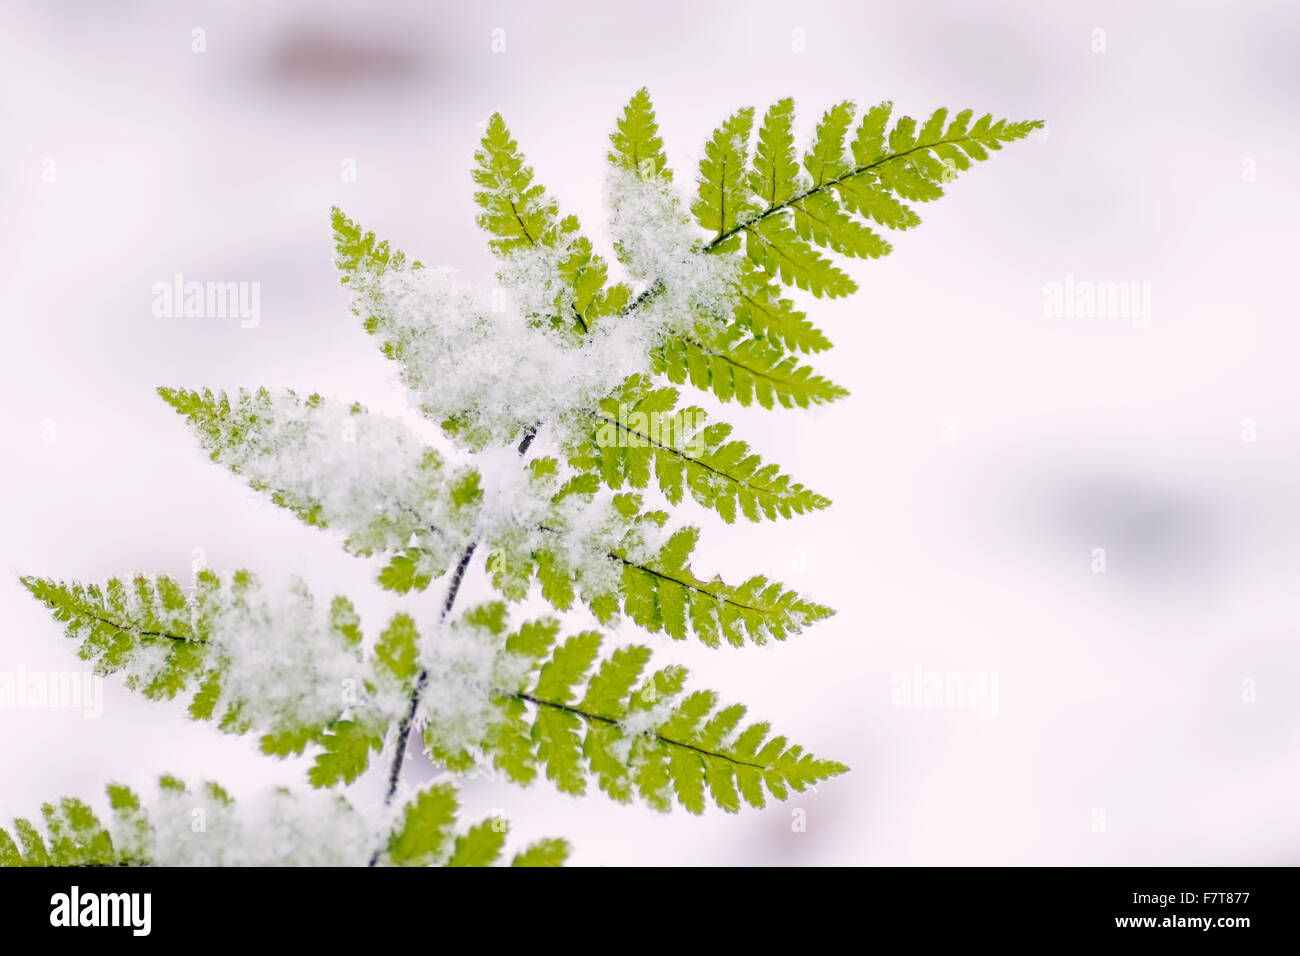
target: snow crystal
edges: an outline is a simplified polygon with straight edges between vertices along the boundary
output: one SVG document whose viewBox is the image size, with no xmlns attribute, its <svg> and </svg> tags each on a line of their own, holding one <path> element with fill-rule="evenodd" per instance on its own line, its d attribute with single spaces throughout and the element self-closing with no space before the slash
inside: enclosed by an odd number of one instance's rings
<svg viewBox="0 0 1300 956">
<path fill-rule="evenodd" d="M 513 676 L 510 661 L 504 661 L 505 634 L 493 634 L 490 629 L 462 620 L 442 626 L 434 638 L 425 642 L 420 655 L 420 663 L 429 676 L 429 683 L 420 701 L 420 716 L 431 739 L 443 750 L 454 753 L 463 750 L 475 750 L 481 745 L 501 716 L 500 705 L 492 700 L 494 691 L 516 686 L 505 683 Z"/>
<path fill-rule="evenodd" d="M 321 612 L 303 585 L 296 579 L 281 588 L 256 587 L 235 597 L 214 617 L 208 642 L 225 667 L 220 685 L 222 701 L 230 705 L 238 704 L 240 717 L 251 721 L 255 728 L 268 729 L 280 726 L 318 726 L 339 716 L 344 706 L 344 688 L 360 689 L 366 673 L 357 656 L 337 635 L 328 632 L 328 617 Z"/>
<path fill-rule="evenodd" d="M 570 312 L 573 293 L 559 280 L 560 264 L 573 253 L 571 247 L 536 245 L 506 255 L 499 272 L 500 287 L 489 292 L 466 284 L 450 268 L 391 268 L 379 275 L 358 274 L 350 284 L 363 314 L 375 316 L 375 331 L 385 339 L 387 354 L 401 362 L 400 380 L 411 390 L 421 410 L 436 422 L 445 423 L 468 448 L 512 444 L 537 423 L 563 423 L 574 410 L 589 409 L 631 375 L 647 372 L 653 350 L 667 338 L 728 314 L 734 293 L 733 268 L 725 258 L 702 253 L 697 233 L 666 183 L 645 181 L 612 168 L 606 190 L 611 234 L 631 277 L 646 294 L 620 315 L 600 318 L 581 342 L 569 328 L 554 329 L 548 316 Z"/>
<path fill-rule="evenodd" d="M 626 169 L 610 165 L 605 184 L 604 199 L 612 239 L 630 276 L 645 288 L 657 290 L 642 308 L 640 320 L 659 327 L 661 334 L 689 332 L 700 322 L 726 321 L 734 304 L 735 268 L 729 257 L 711 255 L 701 252 L 698 226 L 690 219 L 668 180 L 643 178 Z"/>
<path fill-rule="evenodd" d="M 286 390 L 270 393 L 269 408 L 257 408 L 257 419 L 243 424 L 239 443 L 220 446 L 220 460 L 256 486 L 275 490 L 284 503 L 348 534 L 348 549 L 358 552 L 401 550 L 415 536 L 422 545 L 444 561 L 451 560 L 465 544 L 464 521 L 450 514 L 446 496 L 437 494 L 445 478 L 440 460 L 405 424 L 393 418 L 369 413 L 346 402 L 316 397 L 305 400 Z"/>
<path fill-rule="evenodd" d="M 668 696 L 658 701 L 648 709 L 630 711 L 621 722 L 623 735 L 611 743 L 610 751 L 622 763 L 631 764 L 631 751 L 636 740 L 644 736 L 653 737 L 658 730 L 673 718 L 678 703 L 675 696 Z"/>
<path fill-rule="evenodd" d="M 375 836 L 364 818 L 338 797 L 323 790 L 293 794 L 277 789 L 231 803 L 205 789 L 200 792 L 164 790 L 157 801 L 145 808 L 154 831 L 149 857 L 159 866 L 364 866 L 375 845 Z"/>
</svg>

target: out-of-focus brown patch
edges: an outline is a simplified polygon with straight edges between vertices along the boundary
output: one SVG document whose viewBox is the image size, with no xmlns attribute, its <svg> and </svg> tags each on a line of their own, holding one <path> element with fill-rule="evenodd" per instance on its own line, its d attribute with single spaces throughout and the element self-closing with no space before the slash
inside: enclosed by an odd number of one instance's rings
<svg viewBox="0 0 1300 956">
<path fill-rule="evenodd" d="M 268 64 L 268 73 L 273 82 L 289 85 L 343 87 L 367 84 L 398 84 L 410 79 L 424 70 L 426 64 L 421 53 L 413 47 L 386 36 L 354 36 L 308 28 L 285 33 L 271 49 Z"/>
</svg>

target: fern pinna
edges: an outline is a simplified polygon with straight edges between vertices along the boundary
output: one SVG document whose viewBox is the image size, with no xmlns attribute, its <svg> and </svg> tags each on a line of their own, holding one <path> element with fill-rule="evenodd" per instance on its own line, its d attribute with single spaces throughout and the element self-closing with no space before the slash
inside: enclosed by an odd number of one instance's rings
<svg viewBox="0 0 1300 956">
<path fill-rule="evenodd" d="M 410 258 L 334 209 L 335 259 L 353 306 L 419 409 L 448 439 L 439 452 L 401 423 L 344 401 L 265 388 L 231 393 L 159 388 L 212 458 L 309 524 L 335 532 L 348 552 L 377 559 L 379 584 L 407 596 L 413 607 L 368 633 L 347 598 L 317 601 L 301 581 L 264 583 L 252 573 L 199 573 L 191 586 L 143 574 L 93 587 L 24 577 L 101 674 L 122 672 L 129 687 L 152 699 L 186 698 L 190 715 L 232 733 L 255 733 L 267 755 L 313 754 L 305 792 L 275 792 L 247 811 L 218 786 L 165 778 L 150 805 L 123 787 L 110 787 L 111 825 L 77 799 L 45 807 L 45 833 L 24 819 L 0 839 L 0 862 L 489 864 L 501 858 L 508 834 L 501 820 L 458 826 L 454 785 L 443 781 L 411 793 L 401 783 L 408 737 L 418 729 L 430 757 L 454 773 L 487 766 L 519 785 L 543 777 L 569 795 L 597 788 L 618 802 L 640 800 L 657 810 L 760 807 L 847 769 L 813 756 L 707 690 L 688 690 L 682 667 L 652 667 L 649 647 L 606 647 L 598 630 L 565 635 L 555 618 L 512 621 L 511 607 L 535 592 L 561 612 L 582 605 L 603 626 L 625 617 L 647 631 L 718 647 L 787 639 L 833 612 L 764 575 L 729 584 L 691 567 L 699 530 L 675 525 L 668 510 L 688 496 L 726 522 L 788 519 L 831 504 L 682 397 L 688 385 L 723 403 L 804 409 L 847 394 L 807 362 L 831 344 L 785 290 L 839 298 L 857 289 L 837 257 L 877 258 L 891 251 L 881 232 L 917 225 L 913 204 L 938 198 L 952 175 L 1039 126 L 938 110 L 922 124 L 879 104 L 859 116 L 847 101 L 826 111 L 803 153 L 796 149 L 792 100 L 774 103 L 755 130 L 753 109 L 736 111 L 707 140 L 691 204 L 679 199 L 647 92 L 639 91 L 627 105 L 611 138 L 604 198 L 616 271 L 538 182 L 499 115 L 490 118 L 473 166 L 479 221 L 499 262 L 498 288 L 484 291 Z M 355 810 L 345 790 L 372 766 L 387 776 L 387 803 L 379 814 Z M 467 575 L 482 571 L 501 600 L 461 609 L 456 598 Z M 516 852 L 516 865 L 559 865 L 569 848 L 550 839 Z M 217 839 L 199 839 L 186 824 L 195 806 L 209 814 Z M 432 608 L 418 594 L 445 581 Z"/>
</svg>

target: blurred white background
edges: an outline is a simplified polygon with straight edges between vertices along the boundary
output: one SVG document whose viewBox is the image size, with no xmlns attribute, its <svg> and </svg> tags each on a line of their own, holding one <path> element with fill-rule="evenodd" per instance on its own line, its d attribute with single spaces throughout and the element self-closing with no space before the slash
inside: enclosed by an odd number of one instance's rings
<svg viewBox="0 0 1300 956">
<path fill-rule="evenodd" d="M 92 580 L 143 569 L 188 579 L 196 548 L 214 569 L 249 566 L 267 578 L 298 571 L 322 594 L 347 591 L 373 627 L 396 601 L 373 584 L 374 571 L 209 463 L 154 386 L 289 385 L 400 411 L 390 369 L 349 311 L 331 265 L 330 204 L 414 254 L 486 282 L 493 268 L 474 218 L 468 169 L 482 119 L 500 110 L 543 182 L 599 238 L 605 137 L 631 92 L 649 86 L 679 183 L 689 186 L 704 138 L 729 111 L 794 95 L 805 131 L 831 102 L 888 100 L 915 116 L 941 105 L 1049 121 L 1047 135 L 1011 146 L 960 178 L 887 259 L 850 266 L 863 291 L 811 311 L 838 347 L 816 364 L 853 395 L 820 412 L 725 410 L 740 435 L 836 503 L 817 517 L 729 528 L 687 509 L 706 526 L 697 574 L 770 572 L 840 610 L 837 616 L 777 648 L 715 651 L 651 638 L 659 655 L 853 772 L 769 810 L 690 817 L 478 781 L 466 785 L 468 811 L 504 810 L 518 837 L 569 836 L 580 864 L 1300 864 L 1300 599 L 1300 404 L 1296 400 L 1297 308 L 1291 290 L 1296 246 L 1300 20 L 1295 3 L 819 3 L 13 2 L 0 8 L 4 143 L 0 387 L 4 408 L 0 669 L 76 669 L 73 644 L 15 581 L 20 572 Z M 158 772 L 218 780 L 238 795 L 272 782 L 301 785 L 304 764 L 259 757 L 253 743 L 185 720 L 182 705 L 148 705 L 111 682 L 101 720 L 73 711 L 0 710 L 0 817 L 37 813 L 40 801 L 67 794 L 96 797 L 109 779 L 149 791 Z M 153 318 L 151 285 L 174 275 L 262 283 L 261 323 Z M 1152 323 L 1046 317 L 1042 288 L 1065 278 L 1151 283 Z M 997 711 L 891 707 L 891 675 L 914 671 L 996 673 Z M 1107 573 L 1092 572 L 1093 548 L 1106 548 Z M 404 603 L 431 615 L 436 592 Z M 793 832 L 791 809 L 807 811 L 807 832 Z M 357 182 L 340 181 L 343 160 L 355 160 Z M 191 52 L 193 29 L 205 30 L 206 53 Z M 505 52 L 491 52 L 492 30 L 505 30 Z"/>
</svg>

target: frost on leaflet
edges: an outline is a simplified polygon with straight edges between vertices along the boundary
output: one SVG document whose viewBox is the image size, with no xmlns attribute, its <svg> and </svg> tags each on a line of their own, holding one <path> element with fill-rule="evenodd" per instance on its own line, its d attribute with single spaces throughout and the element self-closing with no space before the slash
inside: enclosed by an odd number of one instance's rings
<svg viewBox="0 0 1300 956">
<path fill-rule="evenodd" d="M 136 575 L 90 586 L 30 576 L 22 582 L 64 625 L 82 657 L 152 700 L 185 700 L 191 717 L 255 739 L 268 756 L 308 755 L 308 788 L 236 801 L 218 786 L 163 778 L 151 804 L 121 785 L 109 787 L 110 823 L 75 798 L 45 807 L 42 827 L 22 819 L 0 834 L 0 863 L 489 865 L 508 858 L 505 821 L 458 824 L 455 785 L 441 781 L 411 793 L 402 782 L 402 759 L 412 733 L 452 775 L 489 767 L 520 786 L 543 778 L 564 794 L 593 792 L 660 810 L 759 807 L 847 770 L 807 752 L 708 690 L 689 690 L 684 668 L 652 665 L 649 646 L 608 644 L 597 628 L 567 634 L 555 618 L 520 619 L 511 607 L 536 594 L 560 611 L 585 608 L 599 627 L 627 620 L 650 633 L 737 647 L 790 638 L 834 612 L 761 573 L 734 581 L 694 570 L 691 558 L 702 531 L 675 521 L 670 511 L 688 497 L 726 522 L 794 519 L 832 503 L 695 405 L 684 392 L 694 388 L 720 402 L 787 410 L 831 403 L 847 393 L 808 364 L 832 345 L 789 292 L 839 298 L 857 289 L 838 258 L 876 258 L 891 251 L 880 229 L 906 230 L 920 221 L 910 204 L 937 199 L 957 173 L 1039 126 L 938 110 L 921 125 L 883 103 L 860 115 L 845 101 L 825 112 L 805 150 L 795 145 L 793 101 L 735 112 L 708 138 L 689 200 L 670 170 L 649 97 L 643 89 L 629 101 L 610 140 L 605 191 L 607 254 L 538 182 L 500 116 L 491 117 L 473 162 L 474 199 L 497 262 L 496 286 L 483 288 L 409 258 L 334 209 L 335 258 L 354 310 L 393 366 L 412 406 L 447 439 L 440 452 L 403 423 L 340 400 L 270 388 L 222 392 L 162 387 L 159 395 L 184 417 L 210 458 L 278 505 L 376 565 L 378 583 L 410 603 L 386 621 L 363 623 L 348 598 L 315 599 L 302 581 L 264 583 L 247 570 L 222 578 L 204 570 L 188 588 L 165 576 Z M 568 844 L 551 838 L 514 851 L 513 865 L 561 865 Z M 370 771 L 387 777 L 384 805 L 357 808 L 353 784 Z M 458 608 L 459 589 L 468 575 L 483 575 L 501 599 Z M 203 811 L 206 836 L 197 842 L 183 811 Z"/>
</svg>

